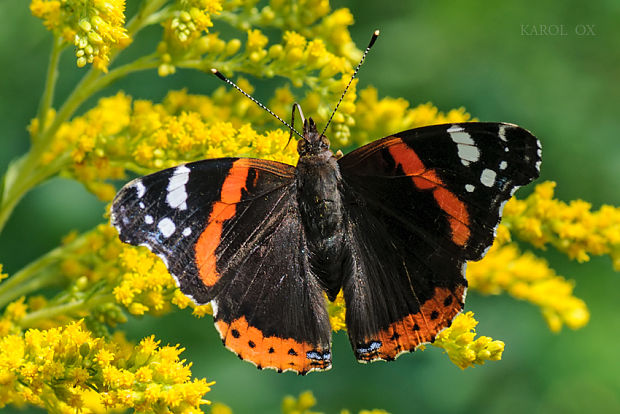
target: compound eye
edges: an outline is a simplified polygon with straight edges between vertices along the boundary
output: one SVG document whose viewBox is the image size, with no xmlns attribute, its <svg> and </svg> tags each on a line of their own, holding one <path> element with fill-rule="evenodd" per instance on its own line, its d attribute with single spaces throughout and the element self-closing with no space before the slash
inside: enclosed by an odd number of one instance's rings
<svg viewBox="0 0 620 414">
<path fill-rule="evenodd" d="M 328 138 L 324 136 L 323 136 L 321 140 L 321 142 L 320 147 L 323 149 L 328 149 L 330 145 L 330 142 Z"/>
<path fill-rule="evenodd" d="M 306 151 L 306 147 L 307 147 L 305 139 L 302 139 L 298 141 L 298 143 L 297 147 L 298 153 L 305 153 Z"/>
</svg>

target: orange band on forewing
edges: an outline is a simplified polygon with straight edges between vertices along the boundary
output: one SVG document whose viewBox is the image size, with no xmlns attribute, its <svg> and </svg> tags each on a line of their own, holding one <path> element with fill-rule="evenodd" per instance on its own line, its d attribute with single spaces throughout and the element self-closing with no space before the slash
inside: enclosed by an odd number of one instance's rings
<svg viewBox="0 0 620 414">
<path fill-rule="evenodd" d="M 249 325 L 243 316 L 229 323 L 222 321 L 216 321 L 216 326 L 224 342 L 225 346 L 245 360 L 252 362 L 260 368 L 269 368 L 281 371 L 292 370 L 300 373 L 304 373 L 314 370 L 328 369 L 331 365 L 331 359 L 319 360 L 308 358 L 307 353 L 313 351 L 322 353 L 311 344 L 290 339 L 279 338 L 274 336 L 265 337 L 260 330 Z"/>
<path fill-rule="evenodd" d="M 409 148 L 402 140 L 398 139 L 394 145 L 387 147 L 396 164 L 400 166 L 406 176 L 410 176 L 417 189 L 424 190 L 433 190 L 433 195 L 440 208 L 450 216 L 448 219 L 452 234 L 452 241 L 459 246 L 464 246 L 467 242 L 470 236 L 469 221 L 469 216 L 465 204 L 455 195 L 446 188 L 434 169 L 426 169 L 422 162 L 413 149 Z"/>
<path fill-rule="evenodd" d="M 463 202 L 456 197 L 453 193 L 442 187 L 439 187 L 432 192 L 436 200 L 441 209 L 451 216 L 449 220 L 452 232 L 452 239 L 457 245 L 464 246 L 470 236 L 469 221 L 469 215 Z"/>
<path fill-rule="evenodd" d="M 358 355 L 358 359 L 369 361 L 380 359 L 390 360 L 396 358 L 402 353 L 411 351 L 423 343 L 432 342 L 440 331 L 449 326 L 454 317 L 462 310 L 464 287 L 459 286 L 453 294 L 448 288 L 436 288 L 433 297 L 422 305 L 418 313 L 408 315 L 371 337 L 364 340 L 369 343 L 377 340 L 381 344 L 375 351 L 364 354 Z"/>
<path fill-rule="evenodd" d="M 221 241 L 223 226 L 224 222 L 234 217 L 236 210 L 236 204 L 241 200 L 242 194 L 242 190 L 246 188 L 246 182 L 249 171 L 248 163 L 243 158 L 234 162 L 223 184 L 220 196 L 220 200 L 214 203 L 207 222 L 207 226 L 200 236 L 195 246 L 195 251 L 196 263 L 201 280 L 206 286 L 211 287 L 216 283 L 220 276 L 215 265 L 217 261 L 216 250 Z"/>
<path fill-rule="evenodd" d="M 408 148 L 404 142 L 400 138 L 396 138 L 393 144 L 388 147 L 388 151 L 396 163 L 401 166 L 404 173 L 409 176 L 422 174 L 425 170 L 424 165 L 417 155 L 413 150 Z M 404 147 L 407 150 L 403 151 Z"/>
<path fill-rule="evenodd" d="M 417 176 L 412 177 L 413 181 L 417 188 L 422 189 L 431 189 L 443 184 L 439 177 L 436 175 L 435 170 L 426 170 Z"/>
</svg>

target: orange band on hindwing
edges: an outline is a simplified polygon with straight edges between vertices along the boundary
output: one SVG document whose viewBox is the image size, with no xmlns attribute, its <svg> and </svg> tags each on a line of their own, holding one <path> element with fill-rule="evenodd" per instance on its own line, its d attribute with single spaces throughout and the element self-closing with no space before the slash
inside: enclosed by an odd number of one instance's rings
<svg viewBox="0 0 620 414">
<path fill-rule="evenodd" d="M 449 216 L 448 220 L 452 233 L 452 241 L 459 246 L 464 246 L 467 242 L 470 236 L 469 221 L 469 215 L 464 203 L 455 195 L 446 188 L 434 169 L 427 169 L 413 149 L 409 148 L 402 140 L 398 139 L 397 143 L 388 147 L 388 150 L 395 162 L 403 171 L 405 175 L 410 176 L 417 189 L 424 190 L 432 190 L 435 199 L 439 207 Z"/>
<path fill-rule="evenodd" d="M 417 313 L 407 315 L 371 337 L 366 339 L 367 342 L 376 344 L 372 351 L 362 354 L 358 353 L 357 358 L 361 361 L 369 362 L 375 360 L 392 360 L 403 353 L 415 350 L 420 344 L 432 342 L 440 331 L 451 325 L 452 320 L 462 310 L 465 290 L 464 286 L 460 286 L 453 292 L 446 288 L 435 288 L 433 297 L 425 302 Z"/>
<path fill-rule="evenodd" d="M 229 323 L 219 320 L 214 323 L 226 347 L 233 351 L 241 358 L 251 362 L 261 369 L 267 368 L 274 369 L 280 372 L 291 370 L 303 374 L 315 370 L 323 370 L 331 368 L 331 356 L 328 350 L 321 350 L 315 345 L 305 342 L 300 342 L 290 338 L 281 338 L 274 336 L 265 337 L 260 330 L 249 325 L 245 317 L 241 316 Z"/>
<path fill-rule="evenodd" d="M 220 276 L 216 266 L 217 262 L 216 249 L 220 245 L 221 241 L 223 226 L 224 222 L 234 217 L 236 210 L 236 205 L 241 199 L 244 189 L 246 189 L 246 183 L 249 172 L 249 162 L 245 159 L 239 159 L 234 161 L 223 183 L 220 195 L 220 199 L 213 204 L 211 212 L 207 221 L 207 226 L 200 236 L 195 246 L 195 252 L 196 262 L 200 277 L 203 283 L 208 287 L 214 286 Z"/>
</svg>

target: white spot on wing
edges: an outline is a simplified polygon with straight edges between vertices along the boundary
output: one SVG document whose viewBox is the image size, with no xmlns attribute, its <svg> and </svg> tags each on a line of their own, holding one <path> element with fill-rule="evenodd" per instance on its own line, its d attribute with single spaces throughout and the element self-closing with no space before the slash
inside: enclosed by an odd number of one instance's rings
<svg viewBox="0 0 620 414">
<path fill-rule="evenodd" d="M 152 224 L 154 221 L 153 217 L 150 215 L 146 215 L 144 219 L 146 224 Z"/>
<path fill-rule="evenodd" d="M 495 181 L 496 176 L 496 172 L 492 170 L 488 169 L 484 169 L 482 172 L 480 179 L 480 182 L 484 185 L 488 187 L 492 187 Z"/>
<path fill-rule="evenodd" d="M 167 192 L 166 201 L 170 207 L 182 210 L 188 209 L 186 204 L 187 196 L 185 185 L 188 182 L 190 169 L 183 165 L 181 165 L 174 170 L 173 174 L 170 178 L 167 188 L 168 194 Z"/>
<path fill-rule="evenodd" d="M 499 128 L 499 137 L 502 141 L 507 142 L 507 139 L 505 133 L 508 126 L 501 124 Z"/>
<path fill-rule="evenodd" d="M 455 125 L 452 125 L 447 131 L 455 144 L 457 144 L 458 154 L 463 164 L 467 166 L 471 162 L 475 162 L 479 160 L 480 156 L 480 152 L 470 134 L 465 132 L 463 128 Z"/>
<path fill-rule="evenodd" d="M 475 190 L 475 186 L 474 186 L 470 184 L 466 184 L 465 187 L 466 191 L 471 192 L 473 192 Z"/>
<path fill-rule="evenodd" d="M 141 180 L 137 180 L 134 184 L 133 186 L 136 190 L 138 199 L 139 198 L 142 198 L 144 195 L 146 191 L 146 189 L 144 185 Z"/>
<path fill-rule="evenodd" d="M 192 232 L 192 231 L 190 227 L 186 227 L 183 231 L 183 233 L 182 231 L 183 236 L 189 236 Z"/>
<path fill-rule="evenodd" d="M 142 202 L 140 202 L 139 205 L 140 208 L 143 209 L 145 208 L 145 204 Z"/>
<path fill-rule="evenodd" d="M 501 170 L 505 170 L 507 167 L 507 162 L 505 161 L 501 161 L 501 163 L 499 165 L 499 169 Z"/>
<path fill-rule="evenodd" d="M 176 228 L 174 224 L 170 218 L 162 218 L 164 219 L 160 220 L 157 226 L 163 237 L 166 238 L 170 237 L 174 232 Z"/>
<path fill-rule="evenodd" d="M 499 210 L 499 217 L 501 220 L 501 216 L 502 218 L 504 208 L 508 200 L 504 200 L 501 204 Z M 496 228 L 497 230 L 497 227 Z"/>
</svg>

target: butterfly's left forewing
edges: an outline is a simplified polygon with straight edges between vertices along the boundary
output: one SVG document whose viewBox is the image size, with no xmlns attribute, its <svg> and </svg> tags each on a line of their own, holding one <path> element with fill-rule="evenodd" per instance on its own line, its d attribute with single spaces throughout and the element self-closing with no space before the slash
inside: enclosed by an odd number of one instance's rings
<svg viewBox="0 0 620 414">
<path fill-rule="evenodd" d="M 480 259 L 492 243 L 504 204 L 519 186 L 527 184 L 538 176 L 540 161 L 540 146 L 538 140 L 525 130 L 510 124 L 484 123 L 467 123 L 431 126 L 407 131 L 376 141 L 356 150 L 339 160 L 343 181 L 343 192 L 347 209 L 345 223 L 352 259 L 343 283 L 343 290 L 347 307 L 347 325 L 351 342 L 359 360 L 393 359 L 401 353 L 413 350 L 422 343 L 433 341 L 438 332 L 447 327 L 463 307 L 467 283 L 465 276 L 465 261 Z"/>
</svg>

